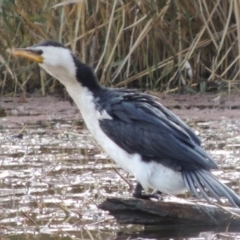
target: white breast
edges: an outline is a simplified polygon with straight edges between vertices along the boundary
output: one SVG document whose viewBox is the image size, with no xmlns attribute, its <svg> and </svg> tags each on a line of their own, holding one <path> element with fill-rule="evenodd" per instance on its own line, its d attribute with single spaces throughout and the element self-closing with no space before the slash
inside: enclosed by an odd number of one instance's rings
<svg viewBox="0 0 240 240">
<path fill-rule="evenodd" d="M 106 135 L 102 130 L 99 125 L 99 120 L 104 118 L 107 119 L 112 119 L 104 110 L 101 115 L 95 108 L 94 99 L 92 93 L 88 89 L 81 86 L 77 84 L 79 86 L 72 87 L 68 87 L 67 89 L 69 93 L 74 100 L 81 112 L 83 118 L 88 129 L 96 140 L 107 154 L 109 154 L 111 158 L 125 170 L 132 173 L 131 165 L 131 161 L 126 160 L 132 157 L 132 156 L 128 154 L 124 151 L 116 144 L 109 138 Z"/>
<path fill-rule="evenodd" d="M 121 148 L 106 135 L 102 130 L 99 125 L 99 120 L 104 118 L 107 119 L 112 119 L 105 111 L 101 115 L 95 108 L 94 99 L 92 93 L 88 89 L 83 87 L 79 83 L 73 85 L 68 86 L 67 89 L 70 95 L 74 100 L 81 112 L 83 118 L 89 130 L 97 142 L 110 157 L 122 168 L 133 175 L 141 184 L 145 190 L 149 188 L 156 189 L 164 193 L 173 194 L 173 195 L 181 193 L 186 190 L 184 184 L 182 177 L 180 172 L 174 171 L 162 165 L 155 162 L 144 162 L 139 154 L 129 154 Z"/>
</svg>

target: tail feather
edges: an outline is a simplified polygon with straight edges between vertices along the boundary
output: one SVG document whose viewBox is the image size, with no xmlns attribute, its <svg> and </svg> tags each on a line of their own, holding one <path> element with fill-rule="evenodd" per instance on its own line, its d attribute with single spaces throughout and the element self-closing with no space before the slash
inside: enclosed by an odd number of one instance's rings
<svg viewBox="0 0 240 240">
<path fill-rule="evenodd" d="M 215 198 L 221 203 L 222 203 L 220 196 L 224 196 L 230 200 L 231 204 L 235 204 L 231 201 L 231 197 L 228 194 L 228 193 L 224 191 L 225 190 L 221 187 L 221 183 L 217 180 L 214 183 L 210 177 L 209 179 L 208 172 L 203 174 L 200 170 L 200 172 L 198 172 L 200 178 L 204 185 L 209 191 L 213 196 Z"/>
<path fill-rule="evenodd" d="M 219 198 L 218 196 L 226 197 L 232 205 L 236 206 L 236 204 L 233 199 L 232 194 L 236 194 L 233 191 L 228 188 L 217 179 L 209 172 L 207 172 L 204 174 L 201 172 L 199 173 L 201 176 L 203 180 L 206 176 L 206 184 L 208 184 L 209 185 L 209 189 L 211 188 L 212 191 L 211 192 L 213 191 L 218 198 Z M 211 186 L 212 183 L 213 186 Z M 215 181 L 212 180 L 214 179 Z M 210 184 L 207 183 L 209 182 Z"/>
<path fill-rule="evenodd" d="M 197 186 L 198 187 L 199 187 L 197 182 L 192 179 L 191 177 L 192 177 L 190 173 L 188 174 L 183 174 L 183 179 L 187 189 L 193 193 L 195 197 L 199 199 L 201 198 L 195 186 L 194 187 L 194 182 Z M 205 193 L 204 191 L 203 194 Z"/>
<path fill-rule="evenodd" d="M 218 200 L 218 202 L 222 203 L 220 198 L 219 197 L 207 182 L 202 179 L 200 181 L 196 174 L 197 173 L 195 173 L 188 171 L 189 172 L 184 172 L 183 177 L 183 179 L 186 179 L 185 182 L 187 189 L 193 193 L 196 198 L 200 199 L 202 197 L 198 194 L 202 194 L 205 199 L 210 203 L 211 203 L 211 201 L 206 192 L 206 189 L 208 189 L 213 196 Z M 197 190 L 198 188 L 199 192 Z"/>
<path fill-rule="evenodd" d="M 206 199 L 209 201 L 211 200 L 208 200 L 208 196 L 204 190 L 204 185 L 203 187 L 201 181 L 198 181 L 200 180 L 196 177 L 198 176 L 196 176 L 192 173 L 190 173 L 190 175 L 193 181 L 196 185 L 200 192 L 204 197 Z M 201 197 L 198 197 L 199 200 Z"/>
<path fill-rule="evenodd" d="M 232 191 L 232 190 L 222 183 L 213 175 L 209 171 L 205 170 L 199 170 L 193 171 L 185 170 L 181 173 L 183 173 L 183 179 L 187 189 L 193 193 L 196 198 L 200 199 L 202 195 L 207 201 L 211 203 L 211 201 L 207 194 L 207 190 L 218 202 L 222 203 L 221 198 L 222 197 L 223 197 L 227 198 L 230 203 L 234 206 L 236 207 L 240 207 L 240 200 L 239 196 Z"/>
</svg>

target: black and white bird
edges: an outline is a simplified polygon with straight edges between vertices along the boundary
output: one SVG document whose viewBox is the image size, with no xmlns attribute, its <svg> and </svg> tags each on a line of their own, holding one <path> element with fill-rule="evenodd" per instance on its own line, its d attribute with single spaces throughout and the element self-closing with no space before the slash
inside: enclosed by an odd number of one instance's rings
<svg viewBox="0 0 240 240">
<path fill-rule="evenodd" d="M 17 56 L 22 56 L 38 63 L 40 67 L 62 83 L 80 110 L 87 127 L 93 136 L 106 153 L 122 168 L 133 175 L 138 181 L 134 194 L 135 197 L 145 197 L 148 195 L 143 195 L 142 190 L 152 189 L 168 194 L 175 195 L 183 193 L 188 190 L 197 198 L 204 198 L 211 203 L 211 200 L 207 194 L 208 192 L 214 198 L 221 203 L 224 197 L 235 207 L 240 207 L 240 197 L 229 188 L 218 180 L 209 170 L 218 168 L 216 164 L 208 154 L 201 146 L 201 142 L 197 135 L 183 122 L 169 110 L 159 103 L 157 99 L 149 95 L 126 89 L 106 88 L 100 85 L 92 69 L 83 63 L 67 48 L 61 44 L 53 41 L 45 41 L 33 46 L 22 49 L 15 49 L 11 52 Z"/>
</svg>

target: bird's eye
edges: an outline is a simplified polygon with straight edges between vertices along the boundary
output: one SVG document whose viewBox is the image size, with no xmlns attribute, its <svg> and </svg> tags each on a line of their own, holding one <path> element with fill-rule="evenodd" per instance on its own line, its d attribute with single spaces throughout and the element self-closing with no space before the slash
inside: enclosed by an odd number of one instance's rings
<svg viewBox="0 0 240 240">
<path fill-rule="evenodd" d="M 42 55 L 43 53 L 43 51 L 41 50 L 36 50 L 35 53 L 39 55 Z"/>
<path fill-rule="evenodd" d="M 27 47 L 27 51 L 31 52 L 37 55 L 42 55 L 43 53 L 44 52 L 40 49 L 28 49 Z"/>
</svg>

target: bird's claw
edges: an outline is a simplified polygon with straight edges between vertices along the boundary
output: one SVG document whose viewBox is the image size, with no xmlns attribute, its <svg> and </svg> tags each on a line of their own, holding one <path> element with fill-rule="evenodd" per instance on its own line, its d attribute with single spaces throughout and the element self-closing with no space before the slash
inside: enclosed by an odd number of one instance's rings
<svg viewBox="0 0 240 240">
<path fill-rule="evenodd" d="M 160 200 L 158 199 L 162 199 L 161 192 L 157 190 L 150 194 L 146 194 L 142 192 L 143 188 L 140 183 L 137 183 L 135 190 L 134 189 L 133 197 L 141 199 L 146 199 L 144 200 L 152 198 Z"/>
</svg>

